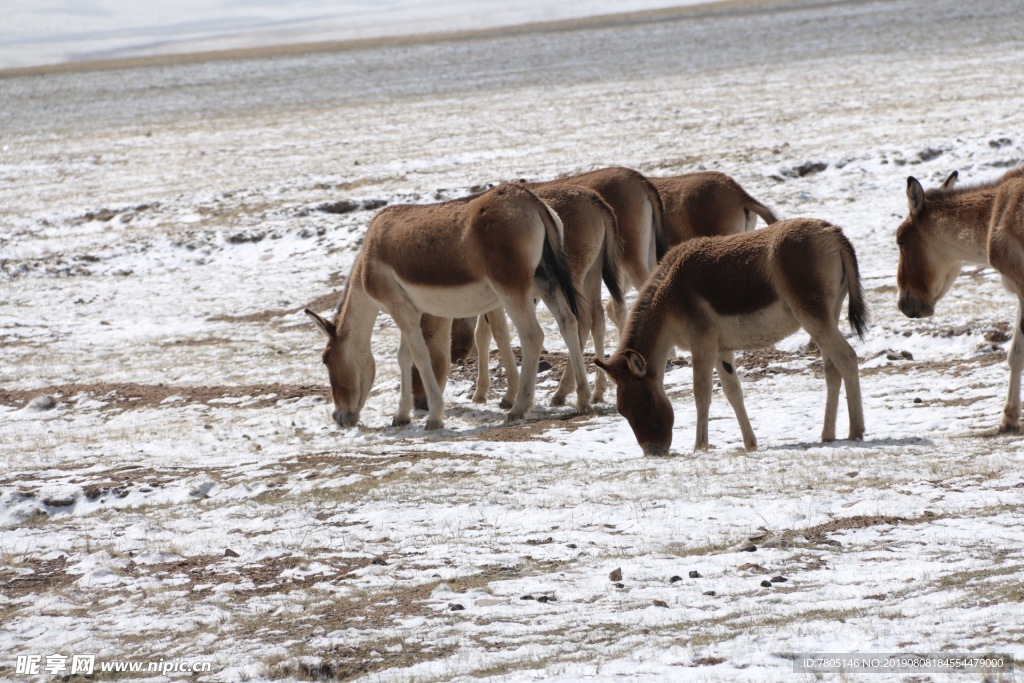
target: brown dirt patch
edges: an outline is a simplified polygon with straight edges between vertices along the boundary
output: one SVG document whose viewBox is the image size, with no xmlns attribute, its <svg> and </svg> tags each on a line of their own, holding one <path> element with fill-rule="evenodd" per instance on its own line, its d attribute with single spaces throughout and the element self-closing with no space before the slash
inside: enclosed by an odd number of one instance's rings
<svg viewBox="0 0 1024 683">
<path fill-rule="evenodd" d="M 23 407 L 34 398 L 41 395 L 51 395 L 60 401 L 83 396 L 104 402 L 103 410 L 121 410 L 156 407 L 172 397 L 180 397 L 180 402 L 174 403 L 218 405 L 217 400 L 229 399 L 239 401 L 223 404 L 243 408 L 263 408 L 273 406 L 281 401 L 326 394 L 322 385 L 288 385 L 282 384 L 223 386 L 198 386 L 152 385 L 133 383 L 88 383 L 80 384 L 54 385 L 30 390 L 14 390 L 0 389 L 0 405 Z"/>
<path fill-rule="evenodd" d="M 45 561 L 40 559 L 32 558 L 7 566 L 0 566 L 0 593 L 9 598 L 14 599 L 30 595 L 40 595 L 57 591 L 67 586 L 73 581 L 73 577 L 66 573 L 66 556 L 62 555 L 52 560 Z M 31 570 L 31 573 L 24 573 L 24 570 Z"/>
</svg>

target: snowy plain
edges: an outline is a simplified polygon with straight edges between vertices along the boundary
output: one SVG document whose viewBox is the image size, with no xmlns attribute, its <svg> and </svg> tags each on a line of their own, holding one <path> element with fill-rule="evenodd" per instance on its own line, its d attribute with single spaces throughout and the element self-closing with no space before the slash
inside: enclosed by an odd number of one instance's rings
<svg viewBox="0 0 1024 683">
<path fill-rule="evenodd" d="M 794 672 L 794 653 L 1005 653 L 1024 658 L 1023 439 L 995 434 L 1007 382 L 1005 352 L 1015 305 L 992 270 L 967 267 L 932 319 L 907 320 L 895 309 L 896 227 L 906 213 L 906 176 L 934 187 L 955 168 L 964 182 L 988 180 L 1024 162 L 1024 11 L 1015 0 L 790 1 L 695 9 L 607 24 L 312 53 L 0 78 L 0 678 L 16 680 L 17 655 L 96 653 L 99 661 L 213 661 L 199 680 L 532 681 L 815 680 Z M 865 342 L 850 338 L 860 357 L 868 439 L 820 445 L 825 380 L 805 334 L 736 358 L 759 450 L 745 453 L 734 416 L 718 389 L 712 403 L 711 452 L 693 455 L 694 414 L 688 366 L 676 367 L 665 378 L 677 412 L 672 457 L 644 459 L 626 422 L 608 405 L 587 416 L 544 405 L 558 377 L 544 372 L 532 421 L 506 427 L 499 407 L 500 376 L 485 407 L 470 403 L 472 367 L 457 369 L 448 385 L 446 430 L 389 427 L 398 392 L 395 328 L 382 314 L 374 340 L 379 376 L 359 428 L 342 431 L 330 422 L 319 336 L 301 309 L 331 311 L 375 205 L 456 197 L 483 183 L 550 177 L 619 164 L 656 176 L 709 169 L 727 172 L 782 216 L 814 216 L 840 224 L 857 250 L 873 321 Z M 553 323 L 545 317 L 548 352 L 562 351 Z M 932 680 L 984 680 L 982 674 L 925 674 Z M 908 680 L 895 671 L 869 680 Z"/>
</svg>

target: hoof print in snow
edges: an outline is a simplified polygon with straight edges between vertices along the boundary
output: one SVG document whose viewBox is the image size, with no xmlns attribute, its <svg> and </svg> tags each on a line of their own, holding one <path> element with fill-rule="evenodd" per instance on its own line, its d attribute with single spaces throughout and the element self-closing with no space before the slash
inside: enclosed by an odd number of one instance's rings
<svg viewBox="0 0 1024 683">
<path fill-rule="evenodd" d="M 617 568 L 611 572 L 610 572 L 609 576 L 609 580 L 613 582 L 618 582 L 622 580 L 622 573 L 621 568 Z"/>
</svg>

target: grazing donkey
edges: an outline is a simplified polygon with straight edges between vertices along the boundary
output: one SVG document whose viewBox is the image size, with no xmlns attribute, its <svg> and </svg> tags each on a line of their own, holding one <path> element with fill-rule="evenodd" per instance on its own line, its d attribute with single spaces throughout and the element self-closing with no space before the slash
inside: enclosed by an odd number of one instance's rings
<svg viewBox="0 0 1024 683">
<path fill-rule="evenodd" d="M 1000 433 L 1020 433 L 1021 390 L 1021 373 L 1024 368 L 1024 167 L 1007 172 L 999 181 L 960 188 L 954 187 L 958 174 L 954 171 L 940 187 L 926 192 L 914 176 L 907 179 L 909 215 L 897 229 L 896 238 L 900 253 L 897 276 L 899 310 L 911 319 L 932 316 L 936 302 L 947 293 L 965 262 L 990 265 L 1001 274 L 1004 286 L 1018 297 L 1018 313 L 1008 357 L 1010 376 L 1008 391 L 999 428 Z"/>
<path fill-rule="evenodd" d="M 395 206 L 384 209 L 371 221 L 338 307 L 336 320 L 331 322 L 309 310 L 305 311 L 328 339 L 322 359 L 328 369 L 334 406 L 333 419 L 343 427 L 355 426 L 376 374 L 370 340 L 379 311 L 389 312 L 402 334 L 398 357 L 401 374 L 401 394 L 393 425 L 409 424 L 412 406 L 411 375 L 413 363 L 419 368 L 428 399 L 427 430 L 443 427 L 444 405 L 439 383 L 431 369 L 431 354 L 420 326 L 424 313 L 446 320 L 448 335 L 443 334 L 442 357 L 447 357 L 452 317 L 473 316 L 502 306 L 515 323 L 523 350 L 522 376 L 514 403 L 506 417 L 509 422 L 525 417 L 533 403 L 534 386 L 544 334 L 536 318 L 534 296 L 542 298 L 555 318 L 568 349 L 573 368 L 579 377 L 586 377 L 576 317 L 578 295 L 562 249 L 561 223 L 557 216 L 527 188 L 507 183 L 479 195 L 440 204 Z M 577 408 L 584 411 L 590 405 L 590 384 L 581 381 L 577 387 Z"/>
<path fill-rule="evenodd" d="M 605 314 L 602 306 L 601 283 L 603 279 L 613 301 L 624 307 L 624 300 L 619 283 L 619 247 L 615 214 L 599 194 L 584 187 L 563 183 L 534 186 L 534 193 L 558 214 L 563 223 L 564 247 L 572 276 L 579 286 L 582 300 L 578 315 L 581 348 L 585 348 L 588 338 L 593 335 L 596 358 L 605 358 Z M 477 388 L 472 400 L 483 403 L 490 385 L 487 363 L 487 352 L 492 330 L 509 380 L 509 390 L 514 392 L 515 366 L 505 358 L 511 353 L 507 327 L 500 309 L 480 317 L 476 330 L 477 349 L 483 349 L 478 366 Z M 571 365 L 566 367 L 552 400 L 552 405 L 564 405 L 566 397 L 576 386 L 577 378 Z M 607 381 L 603 372 L 597 371 L 592 402 L 602 402 Z"/>
<path fill-rule="evenodd" d="M 674 412 L 662 384 L 668 353 L 674 344 L 692 352 L 693 389 L 697 412 L 696 450 L 708 449 L 708 423 L 712 389 L 712 369 L 718 373 L 724 392 L 739 421 L 746 450 L 756 450 L 756 439 L 746 414 L 733 351 L 768 347 L 803 327 L 819 347 L 823 360 L 827 391 L 822 441 L 834 441 L 840 385 L 845 381 L 850 425 L 849 439 L 863 439 L 864 425 L 856 353 L 837 328 L 843 299 L 849 294 L 849 321 L 861 338 L 868 320 L 854 249 L 840 229 L 823 221 L 808 219 L 782 220 L 764 229 L 722 237 L 693 239 L 671 249 L 645 285 L 631 311 L 620 346 L 607 362 L 597 361 L 617 385 L 617 409 L 629 422 L 646 455 L 666 455 L 671 444 Z"/>
<path fill-rule="evenodd" d="M 669 177 L 651 177 L 650 180 L 659 191 L 664 205 L 664 227 L 665 239 L 670 247 L 699 236 L 721 236 L 754 230 L 759 215 L 768 226 L 778 221 L 773 212 L 748 194 L 737 181 L 728 175 L 718 172 L 698 172 Z"/>
</svg>

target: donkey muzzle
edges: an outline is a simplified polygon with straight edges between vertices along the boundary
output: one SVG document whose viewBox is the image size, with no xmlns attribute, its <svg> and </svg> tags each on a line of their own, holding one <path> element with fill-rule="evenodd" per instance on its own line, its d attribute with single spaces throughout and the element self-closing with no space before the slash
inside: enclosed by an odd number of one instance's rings
<svg viewBox="0 0 1024 683">
<path fill-rule="evenodd" d="M 930 317 L 934 312 L 934 307 L 925 303 L 918 299 L 910 295 L 909 291 L 900 293 L 897 303 L 899 309 L 907 318 L 921 318 Z"/>
</svg>

